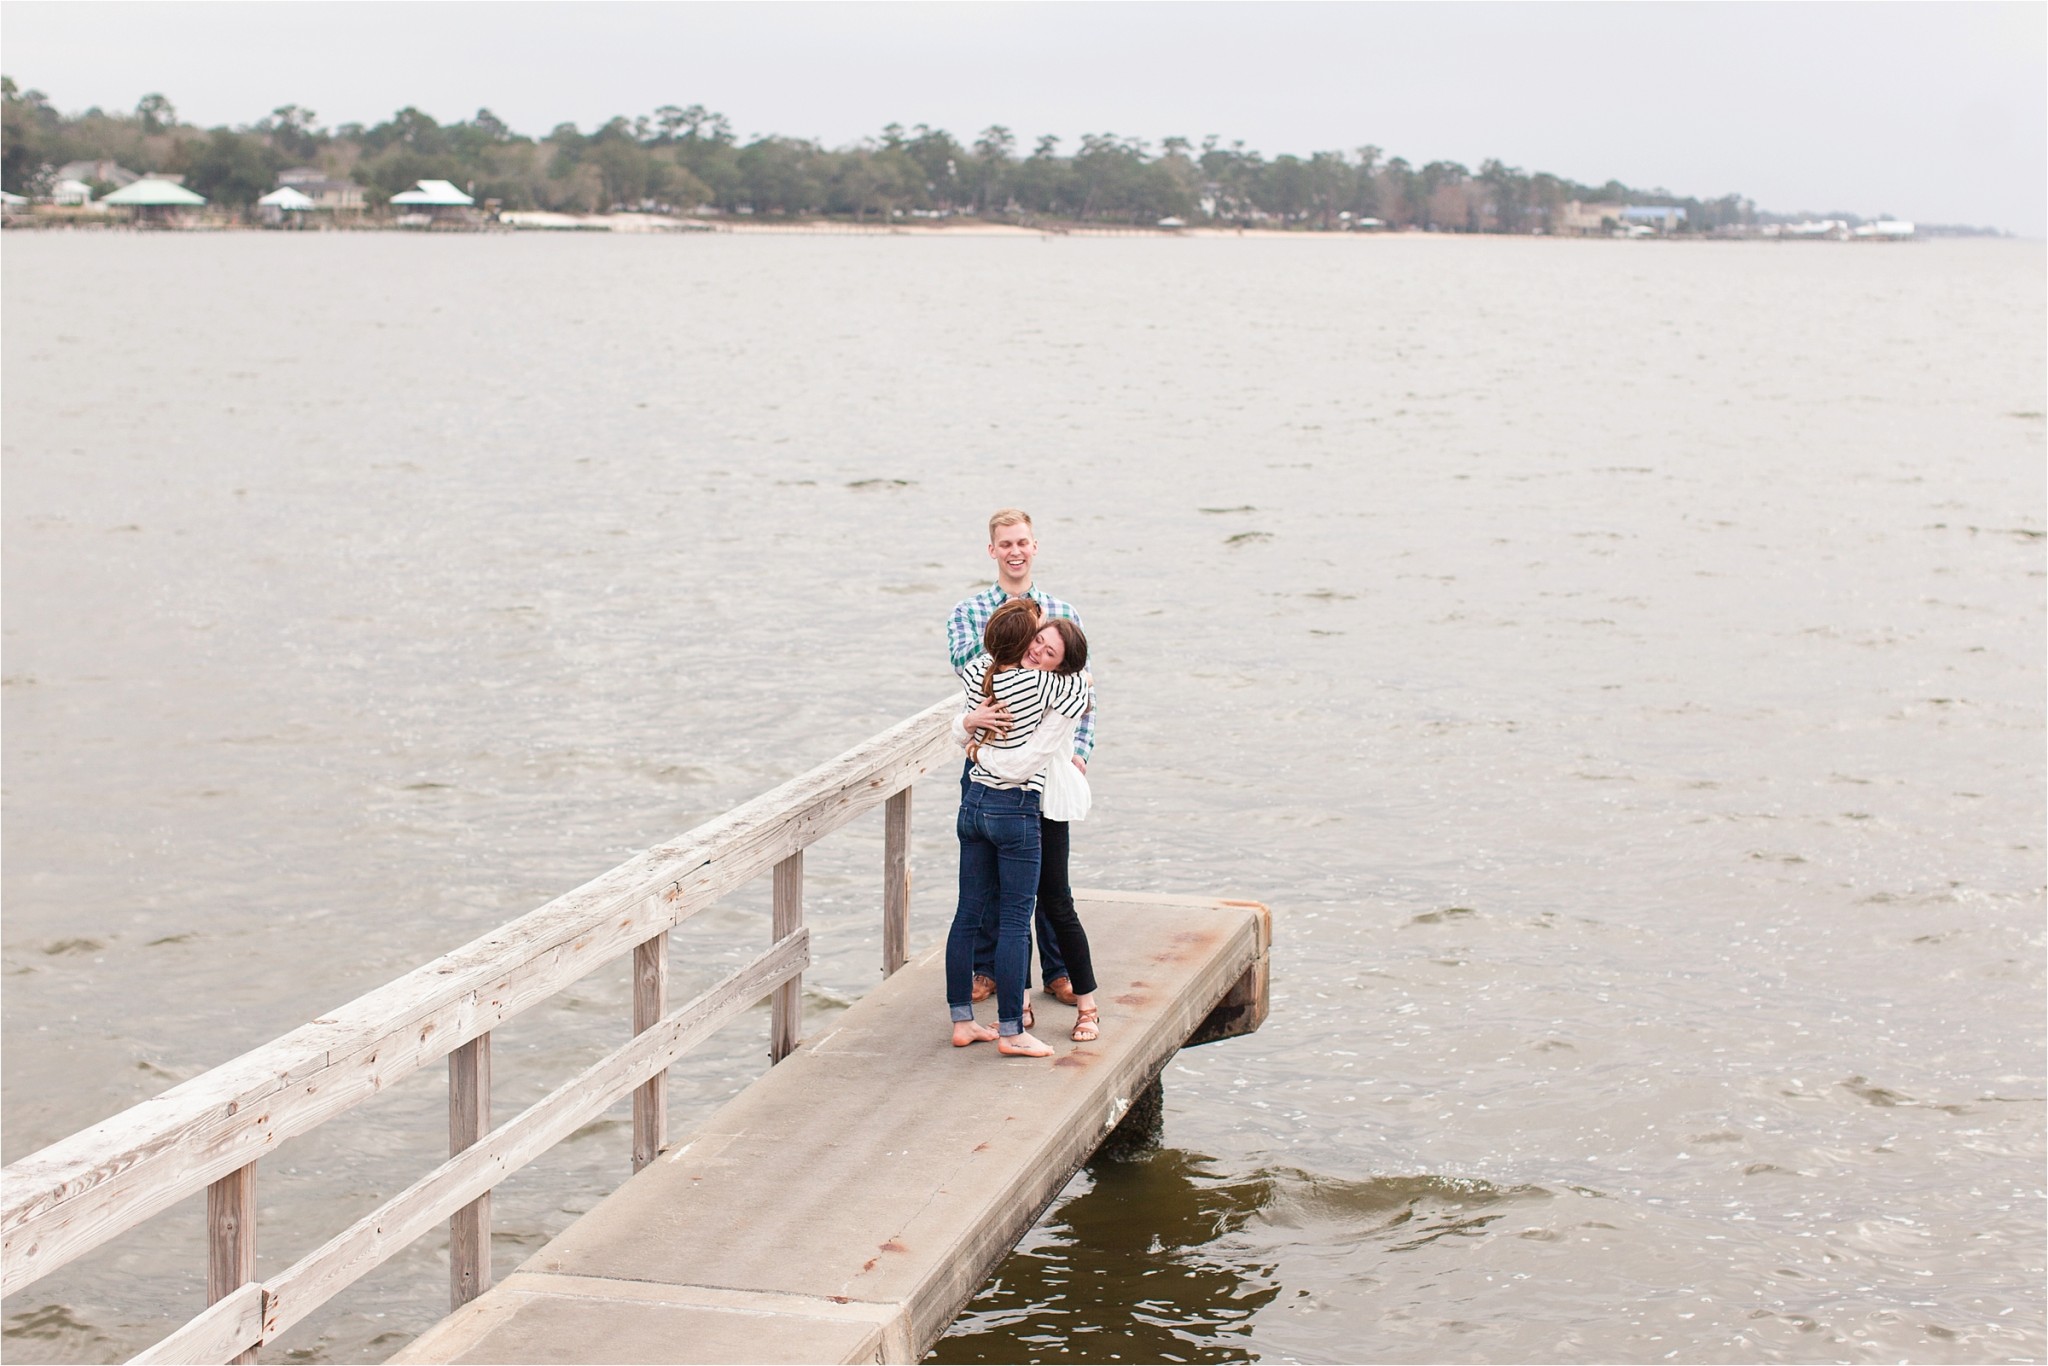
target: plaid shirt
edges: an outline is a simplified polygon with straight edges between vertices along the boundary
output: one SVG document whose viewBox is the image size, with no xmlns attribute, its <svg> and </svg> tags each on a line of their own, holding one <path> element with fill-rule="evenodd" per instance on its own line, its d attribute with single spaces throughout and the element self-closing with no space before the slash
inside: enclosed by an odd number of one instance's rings
<svg viewBox="0 0 2048 1366">
<path fill-rule="evenodd" d="M 983 592 L 962 600 L 952 611 L 947 628 L 948 647 L 952 668 L 957 672 L 983 652 L 982 637 L 989 618 L 1010 598 L 997 583 Z M 1046 593 L 1034 586 L 1025 595 L 1037 603 L 1045 616 L 1068 619 L 1081 626 L 1081 616 L 1071 605 Z M 1078 724 L 1075 736 L 1075 753 L 1085 763 L 1091 759 L 1095 741 L 1095 708 L 1091 707 Z"/>
</svg>

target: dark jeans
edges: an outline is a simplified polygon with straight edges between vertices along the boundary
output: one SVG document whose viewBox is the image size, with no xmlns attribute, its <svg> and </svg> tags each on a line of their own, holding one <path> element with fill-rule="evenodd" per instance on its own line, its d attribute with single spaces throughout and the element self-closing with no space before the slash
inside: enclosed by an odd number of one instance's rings
<svg viewBox="0 0 2048 1366">
<path fill-rule="evenodd" d="M 1035 935 L 1043 970 L 1042 982 L 1048 984 L 1062 976 L 1071 976 L 1060 942 L 1046 913 L 1047 902 L 1063 901 L 1071 908 L 1072 899 L 1063 822 L 1042 821 L 1042 839 L 1049 850 L 1055 826 L 1061 831 L 1058 861 L 1048 858 L 1042 862 L 1038 890 L 1038 910 L 1034 917 Z M 977 933 L 973 953 L 974 972 L 993 977 L 998 931 L 996 920 L 992 915 Z M 963 797 L 968 786 L 972 760 L 964 764 L 962 774 Z M 1029 963 L 1027 958 L 1026 977 L 1029 981 Z"/>
<path fill-rule="evenodd" d="M 972 1020 L 973 943 L 985 918 L 994 917 L 999 927 L 994 961 L 999 1033 L 1010 1036 L 1021 1032 L 1030 953 L 1029 936 L 1040 866 L 1039 794 L 1021 789 L 996 789 L 969 782 L 963 792 L 956 828 L 960 842 L 959 897 L 945 952 L 947 999 L 953 1021 Z"/>
</svg>

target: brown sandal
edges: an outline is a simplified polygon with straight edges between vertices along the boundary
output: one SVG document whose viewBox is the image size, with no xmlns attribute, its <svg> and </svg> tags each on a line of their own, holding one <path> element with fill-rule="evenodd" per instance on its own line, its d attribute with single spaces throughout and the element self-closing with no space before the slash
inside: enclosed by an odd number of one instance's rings
<svg viewBox="0 0 2048 1366">
<path fill-rule="evenodd" d="M 1070 1037 L 1075 1042 L 1091 1042 L 1099 1039 L 1099 1008 L 1091 1007 L 1079 1010 L 1076 1022 Z"/>
</svg>

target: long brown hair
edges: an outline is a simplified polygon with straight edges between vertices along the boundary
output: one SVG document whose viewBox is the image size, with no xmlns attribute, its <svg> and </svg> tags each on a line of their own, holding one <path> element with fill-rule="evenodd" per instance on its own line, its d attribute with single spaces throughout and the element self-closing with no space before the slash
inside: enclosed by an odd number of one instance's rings
<svg viewBox="0 0 2048 1366">
<path fill-rule="evenodd" d="M 986 703 L 993 699 L 993 680 L 998 672 L 1020 666 L 1040 626 L 1040 609 L 1035 601 L 1021 597 L 1009 600 L 994 612 L 983 631 L 982 644 L 991 658 L 981 686 L 982 701 Z M 983 732 L 978 730 L 968 746 L 969 758 L 977 758 Z"/>
<path fill-rule="evenodd" d="M 1056 630 L 1061 637 L 1064 648 L 1062 661 L 1053 672 L 1059 675 L 1069 675 L 1081 672 L 1086 668 L 1088 653 L 1088 644 L 1084 633 L 1078 623 L 1066 618 L 1051 618 L 1043 623 L 1041 630 L 1048 626 Z"/>
</svg>

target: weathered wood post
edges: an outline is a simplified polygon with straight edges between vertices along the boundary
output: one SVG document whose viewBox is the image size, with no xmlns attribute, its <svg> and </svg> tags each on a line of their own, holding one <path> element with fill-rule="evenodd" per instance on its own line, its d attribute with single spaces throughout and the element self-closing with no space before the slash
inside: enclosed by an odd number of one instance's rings
<svg viewBox="0 0 2048 1366">
<path fill-rule="evenodd" d="M 909 917 L 911 874 L 909 863 L 912 799 L 912 788 L 906 787 L 886 800 L 883 893 L 883 955 L 882 970 L 885 977 L 891 975 L 907 963 L 909 948 Z"/>
<path fill-rule="evenodd" d="M 802 886 L 803 882 L 803 853 L 799 850 L 774 866 L 772 875 L 773 885 L 771 941 L 779 941 L 803 926 Z M 801 975 L 775 989 L 771 998 L 771 1063 L 778 1063 L 796 1047 L 801 1031 Z"/>
<path fill-rule="evenodd" d="M 207 1295 L 209 1305 L 217 1303 L 256 1277 L 255 1164 L 250 1163 L 209 1184 L 207 1191 L 208 1249 Z M 250 1348 L 229 1359 L 236 1363 L 254 1363 L 257 1359 L 256 1349 Z"/>
<path fill-rule="evenodd" d="M 451 1157 L 474 1145 L 490 1128 L 490 1035 L 487 1031 L 449 1053 L 449 1149 Z M 487 1191 L 450 1217 L 450 1273 L 451 1309 L 459 1309 L 489 1288 L 492 1279 L 490 1214 L 491 1193 Z"/>
<path fill-rule="evenodd" d="M 633 1033 L 642 1033 L 660 1020 L 667 1009 L 669 932 L 664 931 L 636 947 L 633 959 L 634 1000 L 633 1005 Z M 663 1069 L 634 1091 L 632 1170 L 639 1171 L 655 1159 L 666 1142 L 666 1110 L 667 1070 Z"/>
</svg>

